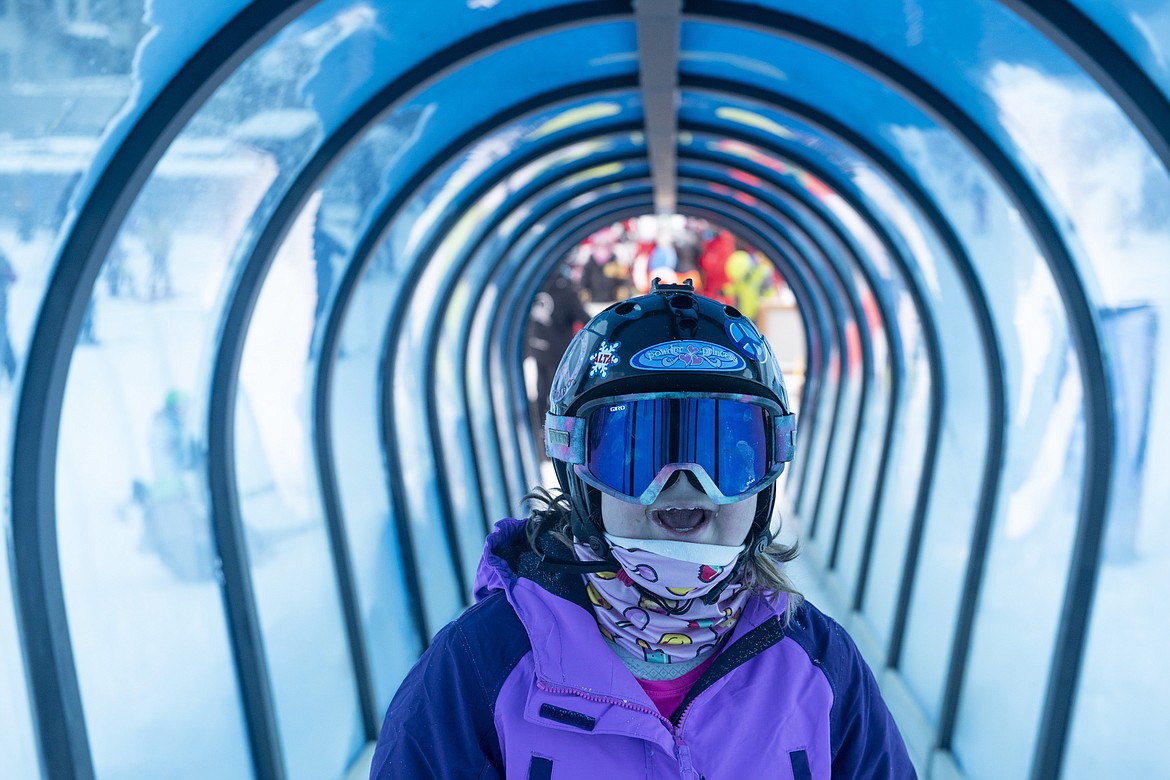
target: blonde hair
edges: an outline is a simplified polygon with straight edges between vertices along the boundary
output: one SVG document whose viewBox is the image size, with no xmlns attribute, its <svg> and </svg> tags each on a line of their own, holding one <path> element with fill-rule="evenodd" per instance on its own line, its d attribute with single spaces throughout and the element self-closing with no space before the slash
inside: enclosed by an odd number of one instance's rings
<svg viewBox="0 0 1170 780">
<path fill-rule="evenodd" d="M 782 567 L 799 555 L 799 544 L 785 545 L 774 541 L 760 555 L 752 556 L 748 550 L 741 554 L 741 580 L 750 591 L 775 603 L 782 593 L 786 595 L 784 622 L 785 626 L 804 599 Z M 572 506 L 568 496 L 559 490 L 552 492 L 542 487 L 536 487 L 524 497 L 524 504 L 528 507 L 529 515 L 526 531 L 529 546 L 539 555 L 538 539 L 546 534 L 550 534 L 569 549 L 573 546 L 571 523 Z"/>
</svg>

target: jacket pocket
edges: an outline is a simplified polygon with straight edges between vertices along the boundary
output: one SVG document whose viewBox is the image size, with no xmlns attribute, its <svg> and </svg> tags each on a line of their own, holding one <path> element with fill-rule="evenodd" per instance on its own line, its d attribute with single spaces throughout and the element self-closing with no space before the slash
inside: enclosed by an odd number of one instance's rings
<svg viewBox="0 0 1170 780">
<path fill-rule="evenodd" d="M 790 762 L 793 773 L 794 780 L 812 780 L 811 770 L 806 750 L 800 749 L 789 752 Z"/>
<path fill-rule="evenodd" d="M 552 759 L 534 755 L 531 758 L 527 776 L 527 780 L 551 780 L 553 763 Z"/>
</svg>

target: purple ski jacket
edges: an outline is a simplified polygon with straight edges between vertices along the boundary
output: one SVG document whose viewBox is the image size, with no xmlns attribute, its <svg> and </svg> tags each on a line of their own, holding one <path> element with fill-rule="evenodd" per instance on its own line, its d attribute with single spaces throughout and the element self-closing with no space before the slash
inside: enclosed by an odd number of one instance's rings
<svg viewBox="0 0 1170 780">
<path fill-rule="evenodd" d="M 402 684 L 387 711 L 370 770 L 372 780 L 526 778 L 530 780 L 625 778 L 732 780 L 764 778 L 914 778 L 915 773 L 899 733 L 881 697 L 873 675 L 844 629 L 806 602 L 786 627 L 782 622 L 783 607 L 753 596 L 718 656 L 670 718 L 663 717 L 599 632 L 578 573 L 547 572 L 525 542 L 524 520 L 502 520 L 488 539 L 476 582 L 476 604 L 441 631 Z"/>
</svg>

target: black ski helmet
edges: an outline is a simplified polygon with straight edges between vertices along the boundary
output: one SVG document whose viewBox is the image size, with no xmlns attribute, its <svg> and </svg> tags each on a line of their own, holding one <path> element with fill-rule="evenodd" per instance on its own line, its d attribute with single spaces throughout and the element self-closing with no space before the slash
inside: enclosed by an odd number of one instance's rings
<svg viewBox="0 0 1170 780">
<path fill-rule="evenodd" d="M 610 554 L 600 526 L 600 491 L 584 482 L 570 466 L 568 427 L 575 423 L 574 413 L 585 404 L 598 399 L 631 394 L 663 392 L 702 392 L 740 394 L 763 398 L 778 404 L 788 422 L 786 440 L 777 444 L 777 458 L 790 462 L 795 443 L 795 425 L 785 384 L 773 352 L 752 321 L 730 305 L 696 294 L 689 280 L 683 285 L 662 284 L 655 278 L 651 292 L 612 305 L 595 315 L 576 335 L 562 356 L 551 386 L 545 430 L 546 451 L 552 461 L 561 488 L 571 501 L 573 534 L 578 541 L 589 545 L 596 554 L 606 559 Z M 775 501 L 775 481 L 758 493 L 757 508 L 746 543 L 750 556 L 759 555 L 771 542 L 770 520 Z M 671 351 L 700 350 L 721 360 L 673 371 L 656 364 L 651 371 L 640 358 L 644 351 L 657 347 Z"/>
</svg>

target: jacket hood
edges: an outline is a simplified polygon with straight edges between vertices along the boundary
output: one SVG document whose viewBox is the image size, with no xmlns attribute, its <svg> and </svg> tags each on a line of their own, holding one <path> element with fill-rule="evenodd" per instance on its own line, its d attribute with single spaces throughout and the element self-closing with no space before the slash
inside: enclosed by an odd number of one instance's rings
<svg viewBox="0 0 1170 780">
<path fill-rule="evenodd" d="M 493 531 L 487 537 L 473 588 L 474 599 L 478 602 L 497 590 L 502 590 L 509 594 L 509 600 L 515 602 L 510 595 L 519 577 L 530 580 L 547 592 L 590 610 L 583 579 L 578 573 L 547 570 L 540 565 L 541 559 L 531 548 L 527 539 L 527 521 L 513 518 L 506 518 L 497 522 Z M 544 535 L 538 543 L 542 551 L 555 560 L 575 560 L 574 552 L 550 535 Z"/>
</svg>

